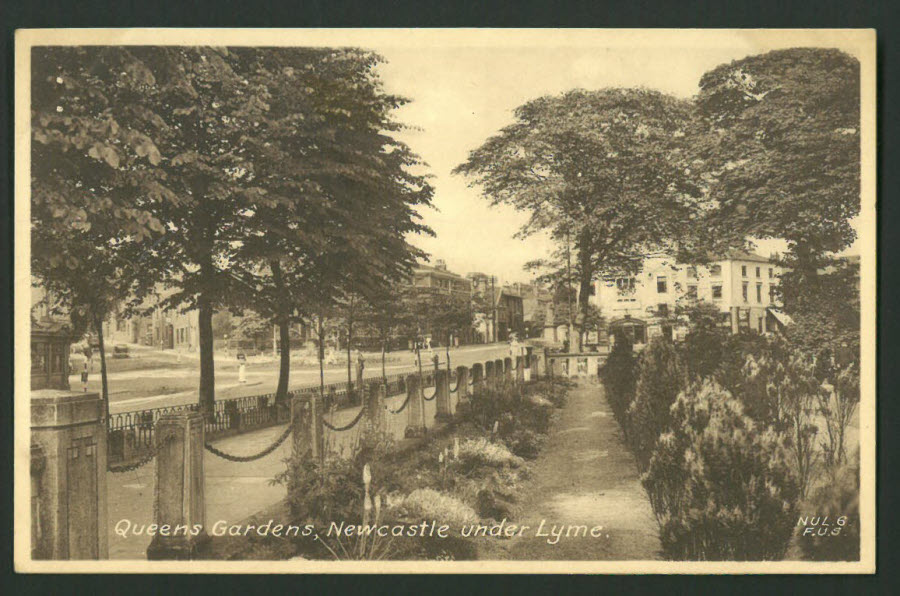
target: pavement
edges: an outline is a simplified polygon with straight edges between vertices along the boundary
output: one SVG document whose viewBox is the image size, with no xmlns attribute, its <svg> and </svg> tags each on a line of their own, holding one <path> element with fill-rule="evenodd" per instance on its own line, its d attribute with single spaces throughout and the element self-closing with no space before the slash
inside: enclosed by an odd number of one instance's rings
<svg viewBox="0 0 900 596">
<path fill-rule="evenodd" d="M 285 469 L 285 461 L 290 455 L 291 443 L 290 436 L 279 448 L 261 459 L 245 463 L 227 461 L 204 450 L 204 468 L 207 528 L 222 520 L 227 525 L 239 523 L 254 514 L 276 504 L 287 496 L 284 485 L 273 484 L 274 477 Z M 156 458 L 137 470 L 121 473 L 107 473 L 109 545 L 109 559 L 144 559 L 151 540 L 146 534 L 146 526 L 154 522 L 153 515 L 156 478 Z M 260 452 L 274 442 L 287 427 L 281 425 L 212 441 L 217 449 L 233 455 L 245 456 Z M 403 406 L 404 394 L 389 397 L 386 401 L 387 411 L 385 428 L 397 441 L 403 438 L 409 415 L 409 407 L 397 414 L 389 413 Z M 357 444 L 362 424 L 357 424 L 354 428 L 339 433 L 326 429 L 325 437 L 326 449 L 347 456 Z M 326 419 L 334 426 L 345 425 L 359 413 L 359 407 L 326 414 Z M 428 428 L 435 426 L 436 400 L 425 401 L 425 417 Z M 124 528 L 127 522 L 133 528 L 144 528 L 142 535 L 123 537 L 116 533 L 116 527 Z M 451 404 L 454 412 L 457 404 L 457 393 L 452 393 Z"/>
</svg>

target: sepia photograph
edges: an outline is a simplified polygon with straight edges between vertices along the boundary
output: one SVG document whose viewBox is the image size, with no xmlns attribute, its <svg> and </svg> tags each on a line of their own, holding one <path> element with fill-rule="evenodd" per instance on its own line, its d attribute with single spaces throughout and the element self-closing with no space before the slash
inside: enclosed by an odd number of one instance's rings
<svg viewBox="0 0 900 596">
<path fill-rule="evenodd" d="M 59 29 L 16 32 L 15 565 L 19 572 L 346 573 L 875 573 L 876 374 L 875 31 L 869 30 L 355 29 Z"/>
</svg>

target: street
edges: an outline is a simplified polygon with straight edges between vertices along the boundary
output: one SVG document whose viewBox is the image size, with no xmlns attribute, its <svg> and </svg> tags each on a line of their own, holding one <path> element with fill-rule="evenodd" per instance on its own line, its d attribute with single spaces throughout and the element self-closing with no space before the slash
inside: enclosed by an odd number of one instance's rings
<svg viewBox="0 0 900 596">
<path fill-rule="evenodd" d="M 111 413 L 116 413 L 191 403 L 198 401 L 199 363 L 196 359 L 186 359 L 176 367 L 158 367 L 108 373 Z M 219 356 L 215 376 L 217 400 L 272 393 L 276 390 L 278 379 L 278 361 L 251 364 L 246 371 L 246 383 L 239 382 L 239 373 L 232 358 L 225 364 L 225 356 Z M 504 343 L 451 348 L 450 352 L 451 367 L 509 356 L 509 345 Z M 294 364 L 290 370 L 289 389 L 318 386 L 320 374 L 318 368 L 304 367 Z M 390 352 L 391 362 L 384 367 L 387 375 L 415 371 L 413 351 Z M 326 366 L 324 374 L 326 384 L 347 381 L 346 365 Z M 381 376 L 381 359 L 372 357 L 365 360 L 364 378 Z M 432 353 L 422 352 L 423 370 L 433 367 L 432 354 L 438 354 L 442 366 L 446 366 L 446 350 L 439 348 Z M 89 377 L 88 391 L 100 391 L 100 375 L 96 367 Z M 70 385 L 75 390 L 82 389 L 80 375 L 70 375 Z"/>
</svg>

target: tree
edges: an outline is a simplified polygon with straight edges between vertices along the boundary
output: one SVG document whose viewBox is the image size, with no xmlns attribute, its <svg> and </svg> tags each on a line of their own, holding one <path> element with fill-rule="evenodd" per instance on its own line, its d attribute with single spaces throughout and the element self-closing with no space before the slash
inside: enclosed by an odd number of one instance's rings
<svg viewBox="0 0 900 596">
<path fill-rule="evenodd" d="M 359 307 L 365 299 L 404 279 L 421 253 L 405 241 L 408 234 L 431 232 L 418 221 L 417 207 L 430 203 L 431 189 L 424 177 L 411 171 L 422 164 L 406 145 L 390 136 L 402 127 L 392 120 L 391 112 L 408 100 L 384 92 L 375 68 L 382 59 L 374 53 L 358 49 L 300 48 L 232 50 L 243 55 L 247 78 L 265 85 L 266 116 L 247 144 L 254 160 L 258 199 L 246 225 L 252 230 L 264 229 L 265 233 L 252 234 L 243 241 L 236 257 L 235 275 L 246 281 L 252 298 L 280 329 L 282 349 L 277 397 L 286 396 L 289 365 L 289 324 L 312 315 L 309 305 L 342 306 L 348 338 L 348 383 L 352 381 L 349 351 Z"/>
<path fill-rule="evenodd" d="M 362 322 L 378 340 L 381 348 L 381 356 L 382 378 L 386 380 L 386 352 L 391 349 L 391 343 L 396 334 L 409 326 L 411 315 L 411 291 L 403 284 L 393 286 L 378 294 L 371 297 L 364 306 L 362 317 Z"/>
<path fill-rule="evenodd" d="M 531 215 L 518 234 L 524 236 L 547 230 L 559 247 L 546 265 L 554 269 L 578 273 L 578 309 L 586 316 L 592 284 L 603 270 L 639 267 L 643 253 L 650 246 L 668 244 L 689 232 L 689 225 L 698 214 L 700 190 L 687 163 L 691 104 L 655 91 L 640 89 L 606 89 L 598 91 L 574 90 L 557 97 L 543 97 L 526 103 L 515 110 L 516 121 L 476 149 L 454 172 L 469 175 L 493 204 L 508 204 Z"/>
<path fill-rule="evenodd" d="M 850 222 L 860 211 L 860 81 L 859 61 L 836 49 L 796 48 L 752 56 L 719 66 L 703 75 L 697 100 L 699 134 L 695 135 L 699 155 L 710 181 L 710 197 L 718 204 L 707 224 L 717 232 L 709 236 L 735 238 L 741 242 L 747 237 L 786 239 L 790 248 L 784 262 L 794 274 L 782 280 L 786 310 L 791 313 L 803 311 L 803 304 L 794 300 L 797 296 L 817 294 L 819 269 L 828 263 L 828 254 L 840 251 L 851 244 L 856 236 Z"/>
<path fill-rule="evenodd" d="M 93 142 L 87 133 L 73 141 L 92 158 L 118 171 L 121 186 L 130 190 L 123 219 L 159 228 L 161 239 L 148 253 L 168 288 L 163 307 L 198 308 L 200 339 L 200 406 L 206 414 L 212 411 L 215 398 L 211 316 L 215 310 L 266 292 L 271 300 L 257 300 L 254 307 L 277 318 L 283 333 L 309 287 L 309 269 L 340 265 L 332 276 L 314 276 L 332 290 L 353 271 L 365 289 L 401 273 L 419 255 L 405 240 L 406 233 L 424 231 L 414 207 L 430 200 L 430 186 L 403 168 L 421 165 L 408 149 L 388 136 L 399 127 L 386 117 L 402 100 L 383 93 L 374 71 L 379 57 L 361 50 L 243 48 L 131 47 L 67 49 L 66 74 L 85 83 L 65 87 L 69 102 L 83 97 L 102 97 L 101 121 L 82 126 L 95 136 L 109 134 L 110 140 Z M 276 270 L 293 263 L 283 277 L 300 281 L 291 291 L 278 287 Z M 143 229 L 132 224 L 124 231 L 140 239 L 148 235 Z M 253 277 L 270 278 L 274 293 Z M 279 386 L 286 387 L 285 357 Z M 82 216 L 78 204 L 64 213 Z M 370 265 L 359 270 L 362 254 Z"/>
<path fill-rule="evenodd" d="M 163 231 L 162 223 L 152 213 L 152 204 L 171 199 L 156 168 L 161 155 L 144 131 L 148 115 L 138 108 L 117 112 L 112 106 L 125 105 L 144 92 L 148 82 L 143 72 L 132 62 L 105 48 L 54 47 L 36 49 L 32 52 L 31 109 L 32 273 L 52 299 L 51 309 L 67 312 L 72 318 L 76 335 L 90 327 L 98 337 L 101 365 L 101 390 L 108 417 L 109 400 L 103 323 L 114 310 L 127 315 L 153 287 L 154 264 L 145 257 L 155 250 L 150 241 Z"/>
</svg>

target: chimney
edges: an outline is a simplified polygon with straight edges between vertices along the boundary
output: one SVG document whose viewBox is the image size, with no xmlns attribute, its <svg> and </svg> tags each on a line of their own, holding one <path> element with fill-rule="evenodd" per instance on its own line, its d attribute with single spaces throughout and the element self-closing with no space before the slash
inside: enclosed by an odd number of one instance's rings
<svg viewBox="0 0 900 596">
<path fill-rule="evenodd" d="M 437 259 L 435 263 L 435 269 L 446 271 L 447 268 L 446 263 L 443 259 Z"/>
</svg>

